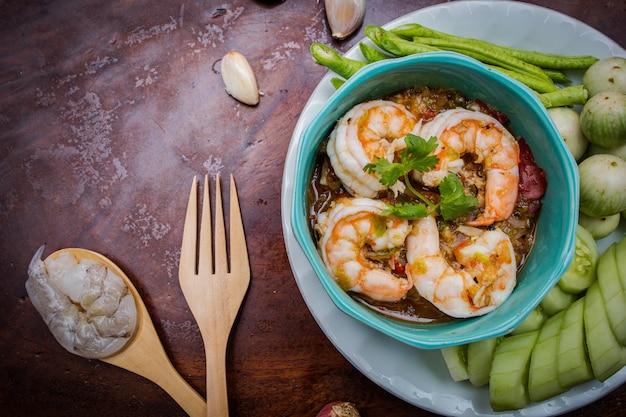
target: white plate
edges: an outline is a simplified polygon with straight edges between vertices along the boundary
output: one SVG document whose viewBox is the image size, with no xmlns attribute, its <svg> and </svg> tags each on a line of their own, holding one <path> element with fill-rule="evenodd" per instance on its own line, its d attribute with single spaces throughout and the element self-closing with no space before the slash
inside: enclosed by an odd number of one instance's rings
<svg viewBox="0 0 626 417">
<path fill-rule="evenodd" d="M 295 128 L 286 158 L 282 188 L 282 220 L 284 237 L 291 266 L 300 290 L 307 305 L 319 325 L 329 339 L 348 361 L 379 386 L 411 404 L 436 413 L 452 416 L 487 416 L 496 415 L 490 408 L 487 387 L 475 388 L 469 382 L 457 383 L 452 380 L 438 351 L 416 349 L 383 335 L 340 312 L 331 301 L 295 239 L 290 221 L 295 173 L 295 155 L 303 129 L 334 91 L 329 81 L 334 74 L 329 73 L 321 81 L 306 104 Z M 518 2 L 504 1 L 457 1 L 421 9 L 389 23 L 386 29 L 406 23 L 416 22 L 438 30 L 462 36 L 484 39 L 515 47 L 575 55 L 593 55 L 599 58 L 614 56 L 626 56 L 626 51 L 601 33 L 581 22 L 552 10 Z M 541 416 L 556 415 L 577 409 L 606 395 L 626 381 L 626 367 L 604 382 L 590 381 L 548 401 L 531 405 L 522 410 L 509 413 L 497 413 L 498 416 Z M 619 230 L 598 244 L 603 251 L 609 244 L 626 234 L 626 228 L 623 221 Z M 356 46 L 345 55 L 358 59 L 362 58 Z M 580 74 L 570 77 L 576 82 L 580 82 Z"/>
</svg>

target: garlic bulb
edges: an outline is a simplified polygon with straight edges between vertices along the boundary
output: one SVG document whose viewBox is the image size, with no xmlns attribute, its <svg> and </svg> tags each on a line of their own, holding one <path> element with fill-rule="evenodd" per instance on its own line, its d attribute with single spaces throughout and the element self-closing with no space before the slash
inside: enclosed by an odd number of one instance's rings
<svg viewBox="0 0 626 417">
<path fill-rule="evenodd" d="M 255 76 L 251 67 L 245 56 L 238 52 L 234 51 L 230 51 L 222 58 L 221 65 L 221 74 L 227 93 L 237 100 L 245 104 L 252 105 L 256 105 L 259 101 L 259 92 Z"/>
<path fill-rule="evenodd" d="M 365 15 L 366 5 L 366 0 L 325 0 L 325 6 L 326 14 L 333 38 L 341 40 L 346 38 L 354 32 L 362 23 Z"/>
</svg>

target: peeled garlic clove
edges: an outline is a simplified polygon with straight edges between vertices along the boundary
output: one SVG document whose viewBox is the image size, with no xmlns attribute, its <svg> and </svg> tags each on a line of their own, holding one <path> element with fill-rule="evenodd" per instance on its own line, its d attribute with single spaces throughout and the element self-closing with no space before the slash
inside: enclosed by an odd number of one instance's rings
<svg viewBox="0 0 626 417">
<path fill-rule="evenodd" d="M 332 33 L 333 38 L 341 40 L 346 38 L 356 30 L 362 23 L 365 15 L 366 5 L 366 0 L 325 0 L 325 7 L 327 19 Z"/>
<path fill-rule="evenodd" d="M 244 55 L 235 51 L 230 51 L 222 58 L 221 65 L 221 74 L 227 93 L 237 100 L 245 104 L 252 105 L 256 105 L 259 101 L 259 94 L 256 79 L 252 69 Z"/>
</svg>

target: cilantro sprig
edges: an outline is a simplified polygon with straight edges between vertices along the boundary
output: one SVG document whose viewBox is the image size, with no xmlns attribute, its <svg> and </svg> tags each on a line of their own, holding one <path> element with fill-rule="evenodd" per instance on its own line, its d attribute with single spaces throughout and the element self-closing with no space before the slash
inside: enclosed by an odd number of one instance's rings
<svg viewBox="0 0 626 417">
<path fill-rule="evenodd" d="M 455 219 L 471 212 L 478 206 L 478 199 L 471 195 L 466 195 L 459 179 L 454 173 L 449 173 L 440 184 L 439 187 L 441 198 L 439 206 L 440 213 L 445 220 Z"/>
<path fill-rule="evenodd" d="M 368 173 L 377 173 L 380 177 L 380 183 L 392 187 L 401 177 L 409 190 L 419 198 L 424 204 L 405 202 L 394 205 L 387 205 L 384 214 L 407 219 L 416 219 L 425 217 L 433 212 L 438 212 L 446 220 L 454 219 L 469 213 L 477 207 L 478 201 L 474 196 L 465 195 L 462 184 L 455 174 L 449 173 L 438 186 L 440 197 L 439 203 L 435 203 L 414 188 L 409 179 L 409 173 L 414 170 L 421 172 L 427 172 L 436 167 L 439 161 L 438 156 L 431 154 L 437 147 L 437 137 L 432 137 L 427 140 L 419 136 L 409 133 L 405 138 L 406 148 L 399 153 L 399 162 L 390 162 L 386 158 L 376 157 L 373 163 L 368 163 L 363 170 Z"/>
<path fill-rule="evenodd" d="M 401 176 L 408 180 L 408 175 L 413 169 L 422 172 L 426 172 L 435 167 L 439 160 L 437 156 L 430 154 L 437 148 L 437 142 L 436 137 L 431 137 L 428 141 L 416 135 L 409 133 L 405 138 L 406 148 L 400 152 L 400 162 L 391 162 L 384 158 L 376 156 L 374 162 L 365 165 L 364 170 L 368 173 L 378 173 L 381 177 L 380 182 L 390 187 L 394 185 Z"/>
</svg>

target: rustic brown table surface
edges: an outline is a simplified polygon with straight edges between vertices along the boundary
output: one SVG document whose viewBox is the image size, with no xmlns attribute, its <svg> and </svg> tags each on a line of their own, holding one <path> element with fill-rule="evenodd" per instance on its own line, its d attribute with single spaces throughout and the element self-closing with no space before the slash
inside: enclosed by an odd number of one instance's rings
<svg viewBox="0 0 626 417">
<path fill-rule="evenodd" d="M 231 338 L 227 363 L 231 416 L 313 416 L 327 402 L 338 398 L 355 402 L 365 416 L 429 416 L 434 414 L 410 405 L 377 386 L 346 361 L 319 328 L 301 297 L 288 262 L 281 226 L 280 197 L 284 160 L 294 127 L 308 97 L 327 70 L 313 63 L 308 48 L 312 42 L 327 43 L 344 52 L 362 37 L 362 31 L 342 42 L 332 41 L 321 1 L 204 1 L 122 0 L 7 1 L 0 2 L 0 416 L 181 416 L 185 414 L 165 392 L 147 380 L 110 365 L 69 354 L 53 338 L 28 298 L 24 287 L 28 262 L 42 242 L 48 245 L 44 256 L 62 247 L 82 247 L 101 252 L 122 266 L 140 291 L 174 366 L 202 396 L 205 392 L 204 356 L 200 334 L 178 286 L 177 269 L 186 199 L 193 175 L 236 174 L 251 263 L 251 286 Z M 587 23 L 626 47 L 626 7 L 624 1 L 548 0 L 530 2 L 552 8 Z M 218 68 L 220 58 L 232 48 L 245 54 L 254 68 L 263 97 L 257 107 L 244 106 L 225 94 Z M 415 0 L 368 1 L 364 24 L 382 24 L 414 10 L 443 2 Z M 624 385 L 600 400 L 568 415 L 622 416 L 626 392 Z"/>
</svg>

